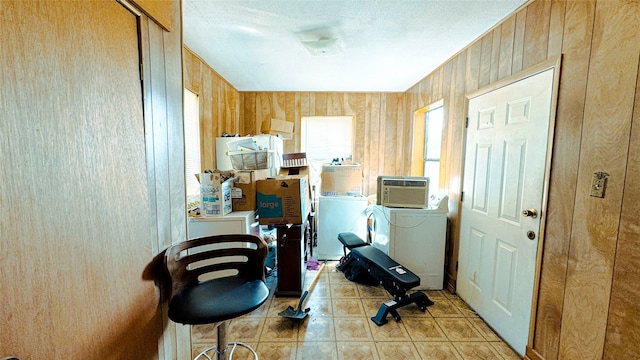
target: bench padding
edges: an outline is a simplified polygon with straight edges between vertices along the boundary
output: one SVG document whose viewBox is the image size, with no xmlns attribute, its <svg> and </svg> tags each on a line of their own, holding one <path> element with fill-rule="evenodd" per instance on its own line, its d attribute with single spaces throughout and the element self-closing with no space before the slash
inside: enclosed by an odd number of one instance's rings
<svg viewBox="0 0 640 360">
<path fill-rule="evenodd" d="M 369 245 L 353 233 L 340 233 L 337 238 L 343 245 L 345 249 L 349 249 L 350 253 L 345 256 L 343 263 L 339 265 L 338 269 L 344 271 L 350 266 L 359 266 L 363 268 L 381 285 L 393 296 L 394 300 L 382 303 L 376 316 L 370 319 L 379 326 L 387 323 L 386 317 L 390 313 L 396 321 L 401 321 L 397 309 L 406 305 L 414 303 L 424 312 L 428 306 L 434 304 L 423 292 L 417 291 L 410 294 L 406 292 L 420 284 L 420 278 L 408 269 L 404 267 L 379 249 Z"/>
</svg>

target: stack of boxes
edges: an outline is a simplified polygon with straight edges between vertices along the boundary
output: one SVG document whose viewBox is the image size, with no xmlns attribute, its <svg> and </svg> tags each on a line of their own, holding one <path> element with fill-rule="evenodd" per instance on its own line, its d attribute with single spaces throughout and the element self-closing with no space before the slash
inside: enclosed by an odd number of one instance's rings
<svg viewBox="0 0 640 360">
<path fill-rule="evenodd" d="M 287 160 L 290 154 L 283 155 L 284 163 L 277 177 L 271 179 L 259 180 L 257 184 L 257 204 L 260 224 L 276 226 L 277 236 L 278 287 L 275 293 L 278 296 L 301 296 L 302 289 L 306 268 L 304 262 L 306 258 L 306 243 L 309 238 L 306 225 L 311 206 L 309 175 L 307 166 L 289 166 Z M 306 158 L 298 153 L 294 158 L 299 159 L 296 164 L 306 164 Z"/>
</svg>

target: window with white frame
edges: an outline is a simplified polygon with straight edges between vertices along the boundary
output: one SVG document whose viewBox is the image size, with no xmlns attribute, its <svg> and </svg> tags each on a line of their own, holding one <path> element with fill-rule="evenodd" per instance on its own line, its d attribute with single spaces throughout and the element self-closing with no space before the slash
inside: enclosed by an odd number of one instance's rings
<svg viewBox="0 0 640 360">
<path fill-rule="evenodd" d="M 310 173 L 311 177 L 310 181 L 312 186 L 319 184 L 321 168 L 322 164 L 330 163 L 335 159 L 352 159 L 353 148 L 354 120 L 352 116 L 312 116 L 301 118 L 301 151 L 306 153 L 307 159 L 310 169 Z"/>
<path fill-rule="evenodd" d="M 199 116 L 199 102 L 198 95 L 184 88 L 184 126 L 185 148 L 185 166 L 186 192 L 188 198 L 198 194 L 200 186 L 195 174 L 201 173 L 200 125 Z"/>
<path fill-rule="evenodd" d="M 429 108 L 425 113 L 424 153 L 424 176 L 429 177 L 429 194 L 437 194 L 439 187 L 439 182 L 440 164 L 442 140 L 443 113 L 443 107 L 441 103 L 439 105 Z"/>
</svg>

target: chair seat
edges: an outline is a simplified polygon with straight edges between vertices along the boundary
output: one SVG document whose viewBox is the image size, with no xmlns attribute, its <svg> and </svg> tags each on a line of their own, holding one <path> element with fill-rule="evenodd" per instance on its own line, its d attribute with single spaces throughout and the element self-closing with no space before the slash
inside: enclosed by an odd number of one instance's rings
<svg viewBox="0 0 640 360">
<path fill-rule="evenodd" d="M 193 287 L 188 287 L 172 298 L 169 304 L 168 315 L 172 321 L 184 324 L 206 324 L 228 320 L 248 313 L 256 309 L 265 302 L 269 294 L 269 289 L 262 280 L 245 280 L 235 277 L 233 278 L 222 278 L 205 281 Z"/>
</svg>

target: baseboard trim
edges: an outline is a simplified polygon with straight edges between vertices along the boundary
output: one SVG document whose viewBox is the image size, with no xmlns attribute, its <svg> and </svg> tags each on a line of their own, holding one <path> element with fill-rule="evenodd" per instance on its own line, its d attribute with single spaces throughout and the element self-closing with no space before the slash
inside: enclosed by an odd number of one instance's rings
<svg viewBox="0 0 640 360">
<path fill-rule="evenodd" d="M 453 294 L 457 293 L 456 292 L 456 278 L 452 277 L 450 273 L 446 272 L 445 273 L 446 277 L 445 284 L 445 288 L 450 292 Z"/>
<path fill-rule="evenodd" d="M 527 346 L 525 351 L 525 355 L 524 360 L 544 360 L 544 357 L 543 357 L 538 353 L 534 350 L 528 346 Z"/>
</svg>

